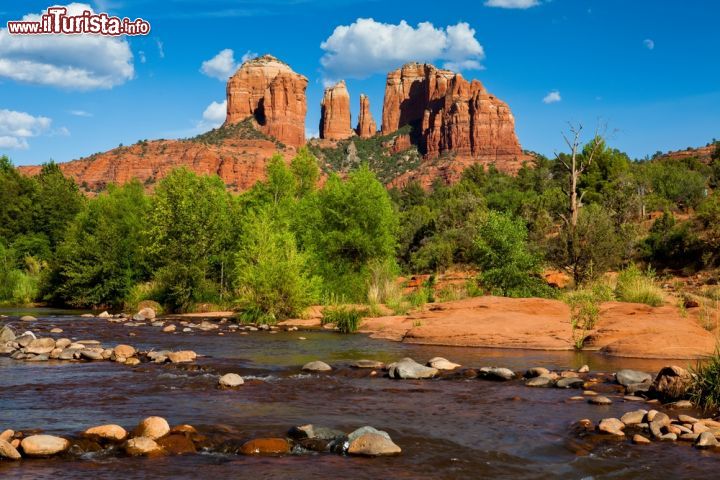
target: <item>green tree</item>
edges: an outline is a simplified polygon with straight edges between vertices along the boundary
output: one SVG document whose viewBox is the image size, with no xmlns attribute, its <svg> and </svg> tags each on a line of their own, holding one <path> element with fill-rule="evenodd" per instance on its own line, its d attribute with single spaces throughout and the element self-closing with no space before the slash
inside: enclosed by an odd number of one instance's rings
<svg viewBox="0 0 720 480">
<path fill-rule="evenodd" d="M 539 257 L 531 252 L 527 240 L 527 229 L 522 219 L 514 218 L 508 214 L 490 211 L 480 225 L 475 242 L 476 246 L 476 261 L 481 270 L 479 280 L 481 284 L 496 294 L 514 297 L 550 296 L 552 291 L 539 276 L 541 268 L 541 261 Z"/>
<path fill-rule="evenodd" d="M 36 223 L 34 230 L 45 235 L 53 248 L 62 240 L 65 230 L 72 220 L 82 209 L 84 205 L 84 198 L 73 180 L 65 177 L 57 164 L 51 162 L 43 165 L 37 179 L 38 190 L 34 204 L 35 210 L 34 219 Z"/>
<path fill-rule="evenodd" d="M 11 241 L 18 235 L 32 232 L 36 225 L 33 216 L 35 210 L 34 205 L 36 197 L 37 183 L 34 178 L 25 177 L 18 173 L 7 156 L 0 156 L 0 237 Z"/>
<path fill-rule="evenodd" d="M 308 259 L 306 254 L 298 251 L 294 235 L 286 225 L 276 219 L 271 208 L 265 207 L 249 212 L 244 219 L 239 250 L 235 256 L 235 277 L 234 281 L 238 297 L 237 302 L 241 311 L 257 320 L 273 323 L 277 320 L 297 316 L 317 298 L 317 281 L 309 276 Z"/>
<path fill-rule="evenodd" d="M 51 275 L 45 288 L 50 291 L 50 297 L 59 302 L 78 307 L 105 306 L 121 306 L 135 283 L 145 279 L 148 274 L 148 265 L 145 257 L 146 233 L 148 225 L 149 200 L 138 180 L 119 187 L 111 185 L 106 192 L 89 202 L 86 209 L 79 214 L 70 225 L 65 238 L 58 248 Z"/>
<path fill-rule="evenodd" d="M 296 189 L 296 193 L 298 197 L 303 197 L 314 191 L 316 188 L 320 173 L 316 158 L 307 147 L 304 146 L 299 149 L 297 154 L 291 162 L 290 169 L 295 177 Z"/>
<path fill-rule="evenodd" d="M 182 168 L 173 171 L 158 184 L 152 204 L 149 232 L 150 238 L 149 251 L 158 270 L 156 277 L 159 281 L 163 300 L 171 310 L 186 310 L 195 302 L 201 301 L 203 295 L 214 288 L 208 286 L 208 282 L 219 282 L 225 271 L 225 250 L 230 234 L 230 210 L 231 200 L 221 179 L 216 176 L 199 176 L 186 169 Z"/>
</svg>

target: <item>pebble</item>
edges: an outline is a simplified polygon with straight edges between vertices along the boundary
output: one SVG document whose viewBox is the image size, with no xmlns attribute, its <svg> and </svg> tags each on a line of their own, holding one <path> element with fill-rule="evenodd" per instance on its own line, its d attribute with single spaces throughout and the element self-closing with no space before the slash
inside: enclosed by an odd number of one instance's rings
<svg viewBox="0 0 720 480">
<path fill-rule="evenodd" d="M 609 405 L 613 403 L 612 400 L 605 396 L 596 396 L 588 399 L 588 403 L 595 405 Z"/>
<path fill-rule="evenodd" d="M 223 387 L 233 388 L 242 385 L 244 382 L 243 378 L 239 375 L 234 373 L 228 373 L 219 378 L 219 385 Z"/>
<path fill-rule="evenodd" d="M 162 332 L 169 333 L 175 332 L 177 328 L 173 323 L 162 328 Z"/>
<path fill-rule="evenodd" d="M 33 316 L 27 315 L 20 317 L 20 319 L 19 320 L 23 322 L 32 322 L 37 321 L 37 318 Z"/>
<path fill-rule="evenodd" d="M 56 334 L 64 332 L 63 331 L 63 329 L 59 328 L 52 328 L 50 331 L 50 333 Z"/>
<path fill-rule="evenodd" d="M 305 364 L 302 368 L 302 370 L 307 371 L 328 371 L 332 370 L 332 367 L 324 362 L 320 361 L 313 361 Z"/>
</svg>

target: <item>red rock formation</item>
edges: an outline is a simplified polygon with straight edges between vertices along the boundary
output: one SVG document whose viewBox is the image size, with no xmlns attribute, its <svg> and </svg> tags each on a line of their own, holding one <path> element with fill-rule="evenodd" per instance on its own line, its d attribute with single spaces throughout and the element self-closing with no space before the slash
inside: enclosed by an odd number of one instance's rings
<svg viewBox="0 0 720 480">
<path fill-rule="evenodd" d="M 320 139 L 339 140 L 346 139 L 353 135 L 353 131 L 351 127 L 350 97 L 344 81 L 341 81 L 333 86 L 326 88 L 324 94 L 321 104 L 320 135 Z"/>
<path fill-rule="evenodd" d="M 369 99 L 366 95 L 362 94 L 360 96 L 360 109 L 357 128 L 356 129 L 356 133 L 362 138 L 369 138 L 373 136 L 377 133 L 377 126 L 370 111 Z"/>
<path fill-rule="evenodd" d="M 683 160 L 691 158 L 696 158 L 702 162 L 708 164 L 712 162 L 712 155 L 716 152 L 716 148 L 720 148 L 713 144 L 709 144 L 703 147 L 689 148 L 684 150 L 672 151 L 660 155 L 655 158 L 658 160 Z"/>
<path fill-rule="evenodd" d="M 226 125 L 237 123 L 251 116 L 256 120 L 262 132 L 272 136 L 284 144 L 297 147 L 305 143 L 306 90 L 308 81 L 305 77 L 294 72 L 288 65 L 269 55 L 246 61 L 230 79 L 227 85 L 227 114 Z"/>
<path fill-rule="evenodd" d="M 487 92 L 479 81 L 468 82 L 459 74 L 446 70 L 438 69 L 432 65 L 412 63 L 388 74 L 386 85 L 382 130 L 384 135 L 390 134 L 407 125 L 412 125 L 416 130 L 417 144 L 427 161 L 446 153 L 453 154 L 463 166 L 474 163 L 493 164 L 500 170 L 515 172 L 525 159 L 514 129 L 514 117 L 506 104 Z M 445 166 L 452 170 L 453 166 Z"/>
</svg>

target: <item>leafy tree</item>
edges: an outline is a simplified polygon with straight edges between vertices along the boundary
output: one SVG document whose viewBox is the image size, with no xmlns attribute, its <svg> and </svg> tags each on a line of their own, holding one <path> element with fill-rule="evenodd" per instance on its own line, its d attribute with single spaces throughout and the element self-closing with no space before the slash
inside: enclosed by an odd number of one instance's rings
<svg viewBox="0 0 720 480">
<path fill-rule="evenodd" d="M 508 214 L 490 211 L 480 226 L 476 240 L 476 252 L 477 264 L 481 270 L 479 278 L 481 284 L 497 294 L 514 297 L 550 296 L 553 292 L 540 277 L 541 262 L 539 257 L 531 252 L 527 243 L 527 229 L 522 219 L 514 218 Z"/>
<path fill-rule="evenodd" d="M 276 220 L 271 208 L 265 207 L 255 211 L 250 211 L 244 220 L 239 250 L 235 257 L 235 285 L 238 295 L 237 304 L 246 315 L 253 315 L 264 321 L 272 322 L 298 315 L 317 298 L 317 281 L 309 276 L 308 255 L 298 251 L 294 236 L 287 226 Z"/>
<path fill-rule="evenodd" d="M 70 225 L 65 238 L 58 248 L 52 271 L 45 289 L 50 289 L 55 300 L 77 307 L 104 306 L 121 306 L 133 285 L 147 276 L 148 268 L 144 252 L 146 243 L 147 219 L 150 204 L 139 182 L 134 181 L 121 187 L 111 185 L 107 191 L 88 203 L 87 208 L 78 215 Z"/>
<path fill-rule="evenodd" d="M 36 224 L 33 217 L 34 210 L 34 202 L 36 198 L 37 183 L 35 179 L 21 176 L 14 167 L 7 156 L 0 156 L 0 237 L 10 240 L 21 234 L 32 232 Z"/>
<path fill-rule="evenodd" d="M 50 246 L 54 247 L 62 240 L 66 227 L 82 209 L 84 205 L 84 198 L 73 180 L 64 176 L 57 164 L 51 162 L 43 165 L 37 179 L 38 188 L 34 204 L 35 210 L 34 218 L 36 223 L 34 230 L 47 236 Z"/>
<path fill-rule="evenodd" d="M 221 179 L 216 176 L 199 176 L 183 168 L 173 171 L 158 184 L 152 204 L 149 232 L 150 239 L 149 251 L 158 270 L 157 277 L 161 285 L 162 299 L 172 310 L 185 310 L 202 297 L 202 293 L 208 289 L 207 281 L 219 281 L 225 266 L 223 253 L 229 237 L 230 221 L 230 198 Z"/>
<path fill-rule="evenodd" d="M 301 230 L 304 244 L 313 255 L 313 263 L 324 283 L 326 290 L 350 299 L 360 300 L 365 298 L 367 265 L 374 260 L 382 262 L 393 258 L 396 251 L 398 220 L 387 190 L 366 166 L 350 173 L 345 181 L 333 174 L 325 185 L 312 200 L 311 207 L 306 210 L 308 218 Z"/>
<path fill-rule="evenodd" d="M 315 190 L 319 178 L 320 170 L 318 166 L 316 157 L 311 153 L 307 147 L 304 146 L 299 149 L 297 154 L 290 163 L 290 168 L 295 178 L 297 196 L 304 197 Z"/>
<path fill-rule="evenodd" d="M 705 194 L 707 175 L 703 172 L 694 169 L 688 163 L 671 160 L 651 162 L 647 167 L 647 174 L 654 194 L 661 200 L 666 201 L 665 206 L 683 209 L 693 208 L 697 206 Z"/>
</svg>

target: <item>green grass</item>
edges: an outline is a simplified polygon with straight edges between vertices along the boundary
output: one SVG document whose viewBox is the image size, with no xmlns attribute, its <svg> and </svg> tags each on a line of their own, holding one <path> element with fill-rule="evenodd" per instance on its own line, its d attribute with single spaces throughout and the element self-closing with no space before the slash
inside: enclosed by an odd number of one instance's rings
<svg viewBox="0 0 720 480">
<path fill-rule="evenodd" d="M 615 295 L 620 302 L 640 303 L 655 307 L 659 306 L 663 304 L 663 292 L 657 285 L 655 279 L 654 272 L 650 270 L 643 272 L 636 265 L 632 265 L 619 273 L 615 290 Z"/>
<path fill-rule="evenodd" d="M 717 411 L 720 407 L 720 351 L 716 350 L 711 357 L 704 361 L 700 361 L 692 371 L 693 377 L 693 382 L 690 389 L 690 398 L 693 403 L 706 411 Z"/>
<path fill-rule="evenodd" d="M 363 318 L 368 316 L 369 312 L 364 309 L 360 309 L 343 306 L 341 307 L 334 307 L 328 308 L 323 311 L 323 316 L 321 322 L 323 325 L 328 324 L 335 324 L 336 328 L 342 333 L 353 333 L 357 331 Z"/>
<path fill-rule="evenodd" d="M 248 307 L 238 312 L 235 318 L 239 324 L 275 325 L 278 322 L 275 316 L 264 311 L 258 307 Z"/>
</svg>

